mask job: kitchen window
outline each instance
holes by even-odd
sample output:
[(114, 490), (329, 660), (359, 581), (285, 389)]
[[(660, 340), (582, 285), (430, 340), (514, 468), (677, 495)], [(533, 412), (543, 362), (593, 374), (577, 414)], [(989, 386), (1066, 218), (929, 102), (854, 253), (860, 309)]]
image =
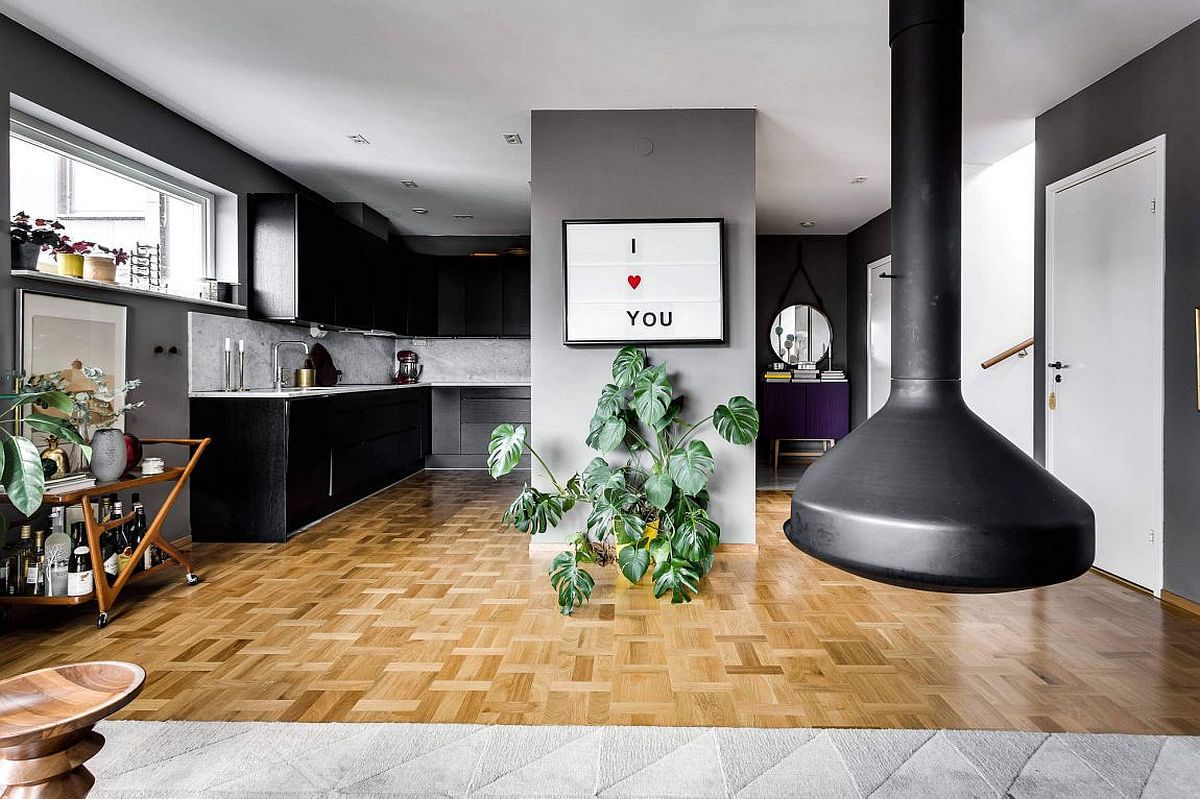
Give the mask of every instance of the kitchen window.
[[(15, 110), (10, 113), (10, 209), (13, 214), (23, 211), (32, 218), (55, 219), (65, 227), (60, 232), (73, 242), (84, 241), (129, 253), (129, 262), (117, 267), (117, 285), (191, 298), (204, 297), (217, 276), (214, 261), (214, 195)], [(50, 253), (41, 253), (38, 271), (54, 271), (56, 262)]]

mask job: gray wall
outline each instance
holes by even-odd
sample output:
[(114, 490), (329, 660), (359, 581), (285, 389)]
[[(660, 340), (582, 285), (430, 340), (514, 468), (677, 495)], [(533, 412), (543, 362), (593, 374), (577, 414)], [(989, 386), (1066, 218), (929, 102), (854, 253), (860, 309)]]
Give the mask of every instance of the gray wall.
[[(0, 15), (0, 94), (15, 94), (241, 196), (238, 275), (245, 286), (247, 244), (244, 195), (248, 192), (304, 190), (285, 176), (11, 20)], [(147, 406), (128, 417), (127, 430), (142, 436), (181, 436), (188, 432), (187, 382), (187, 311), (206, 307), (84, 288), (50, 286), (10, 276), (10, 249), (0, 246), (0, 320), (0, 373), (15, 367), (15, 289), (21, 288), (128, 306), (127, 374), (145, 381), (133, 398), (144, 400)], [(10, 218), (8, 137), (0, 138), (0, 217)], [(167, 532), (177, 534), (189, 530), (186, 494), (177, 505)], [(179, 355), (154, 355), (154, 345), (177, 346)], [(148, 505), (158, 499), (147, 495)]]
[[(1035, 454), (1042, 460), (1045, 449), (1045, 354), (1042, 347), (1045, 331), (1045, 186), (1158, 135), (1166, 133), (1165, 362), (1165, 510), (1164, 529), (1165, 589), (1200, 602), (1200, 446), (1200, 415), (1196, 407), (1196, 361), (1193, 310), (1200, 302), (1200, 170), (1200, 24), (1196, 22), (1036, 119), (1035, 337)], [(1157, 425), (1158, 421), (1149, 411), (1144, 419), (1129, 420), (1131, 424)]]
[[(539, 450), (561, 478), (582, 467), (595, 453), (583, 443), (600, 387), (611, 379), (609, 368), (617, 347), (565, 347), (562, 342), (563, 299), (561, 221), (566, 218), (721, 217), (725, 219), (729, 343), (718, 346), (650, 346), (649, 353), (656, 362), (667, 361), (674, 385), (688, 396), (688, 406), (697, 417), (734, 395), (754, 396), (757, 349), (755, 333), (755, 111), (748, 109), (721, 110), (581, 111), (535, 111), (532, 115), (532, 420)], [(713, 516), (722, 527), (722, 542), (754, 542), (755, 526), (755, 465), (753, 448), (730, 446), (711, 433), (705, 436), (717, 459), (717, 475), (711, 483)], [(651, 155), (640, 156), (637, 143), (648, 136), (655, 143)]]
[(851, 422), (852, 428), (865, 421), (867, 414), (867, 354), (866, 331), (867, 297), (867, 265), (891, 253), (891, 221), (889, 209), (847, 235), (847, 357), (851, 396)]

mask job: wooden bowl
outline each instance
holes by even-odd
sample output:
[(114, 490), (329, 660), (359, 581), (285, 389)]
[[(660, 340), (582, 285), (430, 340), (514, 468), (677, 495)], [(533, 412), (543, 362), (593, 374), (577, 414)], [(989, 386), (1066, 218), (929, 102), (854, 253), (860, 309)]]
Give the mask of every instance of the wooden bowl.
[(7, 748), (51, 738), (90, 727), (133, 701), (142, 690), (146, 674), (141, 667), (131, 663), (115, 661), (96, 661), (53, 667), (31, 672), (0, 681), (0, 748)]

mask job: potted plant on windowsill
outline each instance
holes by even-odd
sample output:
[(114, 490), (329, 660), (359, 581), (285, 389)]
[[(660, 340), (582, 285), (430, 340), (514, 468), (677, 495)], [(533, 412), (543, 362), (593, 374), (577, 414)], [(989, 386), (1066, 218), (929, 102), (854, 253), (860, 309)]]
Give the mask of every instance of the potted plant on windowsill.
[(12, 269), (36, 270), (40, 253), (44, 250), (50, 250), (59, 246), (61, 239), (60, 231), (64, 229), (63, 225), (55, 220), (50, 220), (30, 217), (22, 211), (12, 216), (10, 227), (10, 234), (12, 253)]
[(65, 235), (60, 237), (58, 244), (50, 249), (58, 266), (58, 273), (65, 276), (83, 278), (84, 255), (91, 253), (95, 243), (86, 241), (77, 241), (73, 242)]
[[(752, 444), (758, 436), (759, 416), (751, 400), (738, 395), (692, 424), (683, 418), (684, 397), (675, 395), (664, 365), (650, 366), (639, 349), (625, 346), (611, 365), (613, 381), (602, 388), (585, 442), (603, 454), (561, 483), (526, 439), (525, 426), (501, 425), (492, 432), (487, 465), (494, 479), (511, 472), (527, 449), (549, 478), (554, 490), (545, 493), (527, 484), (503, 516), (522, 533), (537, 534), (558, 526), (565, 514), (577, 505), (591, 506), (584, 529), (568, 537), (569, 549), (554, 558), (548, 573), (563, 615), (589, 600), (595, 582), (581, 564), (618, 565), (623, 577), (636, 584), (652, 569), (654, 596), (671, 593), (673, 603), (690, 601), (713, 564), (721, 529), (708, 513), (709, 497), (706, 486), (716, 467), (710, 448), (694, 435), (709, 421), (723, 439), (738, 445)], [(604, 455), (625, 448), (629, 456), (624, 464), (611, 465)]]

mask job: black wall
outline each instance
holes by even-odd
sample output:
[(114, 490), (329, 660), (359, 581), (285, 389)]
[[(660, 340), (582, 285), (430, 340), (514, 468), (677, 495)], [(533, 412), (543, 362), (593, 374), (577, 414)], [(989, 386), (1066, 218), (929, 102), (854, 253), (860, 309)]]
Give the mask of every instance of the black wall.
[[(12, 93), (239, 195), (239, 278), (246, 287), (247, 257), (245, 193), (307, 191), (289, 178), (6, 17), (0, 16), (0, 93), (7, 98)], [(218, 308), (79, 287), (67, 287), (10, 276), (10, 248), (0, 248), (0, 374), (15, 367), (15, 289), (24, 289), (128, 306), (127, 375), (145, 381), (131, 398), (147, 402), (145, 407), (128, 416), (127, 430), (140, 436), (175, 437), (187, 435), (189, 425), (187, 393), (187, 311), (223, 312)], [(0, 217), (9, 218), (9, 137), (2, 136), (0, 142)], [(188, 531), (188, 506), (186, 493), (177, 505), (167, 532), (177, 534)], [(178, 355), (154, 355), (155, 344), (178, 347)], [(157, 498), (147, 494), (146, 499), (152, 510)]]
[[(788, 235), (761, 235), (756, 238), (756, 337), (758, 366), (762, 367), (778, 359), (770, 345), (770, 331), (772, 322), (779, 311), (793, 304), (805, 303), (823, 309), (830, 322), (833, 333), (833, 360), (835, 367), (843, 367), (846, 361), (847, 344), (846, 301), (846, 237), (833, 235), (800, 236)], [(804, 270), (797, 268), (802, 261)]]
[(848, 372), (851, 394), (851, 427), (861, 424), (867, 417), (867, 352), (866, 348), (867, 282), (867, 265), (891, 253), (891, 220), (889, 209), (847, 235), (847, 324)]
[[(1196, 360), (1193, 309), (1200, 304), (1200, 144), (1200, 24), (1194, 23), (1036, 119), (1035, 333), (1038, 343), (1036, 348), (1034, 434), (1036, 456), (1045, 457), (1045, 354), (1042, 347), (1045, 333), (1045, 186), (1162, 134), (1166, 134), (1166, 217), (1164, 338), (1165, 346), (1165, 510), (1164, 529), (1165, 589), (1200, 602), (1200, 417), (1196, 405)], [(1158, 420), (1148, 408), (1145, 419), (1130, 420), (1130, 424), (1156, 425)]]

